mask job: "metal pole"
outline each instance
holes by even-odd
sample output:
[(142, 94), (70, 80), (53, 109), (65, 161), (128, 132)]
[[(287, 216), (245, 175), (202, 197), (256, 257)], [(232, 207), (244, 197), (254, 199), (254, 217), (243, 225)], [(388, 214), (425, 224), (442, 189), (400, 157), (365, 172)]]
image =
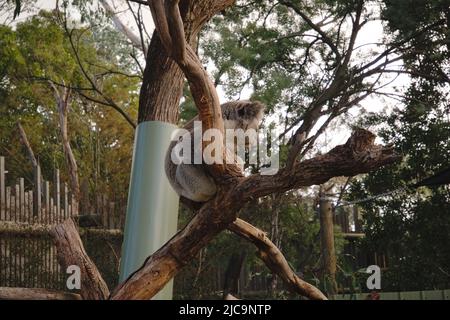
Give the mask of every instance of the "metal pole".
[[(157, 250), (176, 233), (178, 216), (179, 198), (170, 185), (164, 170), (164, 162), (166, 151), (170, 143), (171, 134), (178, 128), (171, 124), (155, 121), (148, 121), (138, 125), (136, 132), (131, 177), (129, 189), (128, 201), (120, 270), (120, 282), (124, 281), (132, 273), (142, 266), (146, 258)], [(152, 299), (167, 300), (172, 299), (172, 289), (173, 285), (172, 281)]]

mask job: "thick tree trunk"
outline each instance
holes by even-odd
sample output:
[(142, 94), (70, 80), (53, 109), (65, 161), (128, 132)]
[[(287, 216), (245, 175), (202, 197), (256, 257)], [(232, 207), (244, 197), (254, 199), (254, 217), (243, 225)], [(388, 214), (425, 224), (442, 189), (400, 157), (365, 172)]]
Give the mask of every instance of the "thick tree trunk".
[[(168, 56), (156, 31), (155, 30), (148, 50), (147, 59), (147, 63), (145, 69), (143, 82), (140, 93), (139, 106), (138, 123), (146, 121), (160, 121), (177, 124), (179, 117), (179, 104), (183, 89), (184, 81), (184, 75), (174, 60)], [(199, 33), (204, 24), (214, 15), (232, 4), (236, 0), (182, 0), (180, 3), (180, 12), (183, 19), (186, 40), (192, 47), (196, 48), (197, 38)]]

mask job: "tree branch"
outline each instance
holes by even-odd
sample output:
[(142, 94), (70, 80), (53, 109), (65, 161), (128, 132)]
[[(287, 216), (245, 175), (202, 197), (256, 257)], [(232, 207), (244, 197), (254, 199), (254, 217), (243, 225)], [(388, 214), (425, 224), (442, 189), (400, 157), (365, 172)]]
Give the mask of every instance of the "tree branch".
[(89, 300), (103, 300), (108, 298), (109, 294), (109, 289), (95, 265), (87, 254), (84, 248), (78, 232), (72, 219), (70, 218), (55, 226), (50, 232), (54, 239), (55, 244), (57, 248), (57, 255), (58, 261), (64, 271), (68, 266), (75, 265), (79, 267), (81, 272), (81, 298)]
[(110, 4), (105, 0), (100, 0), (101, 4), (109, 15), (110, 15), (117, 30), (121, 32), (131, 43), (134, 47), (138, 49), (143, 51), (144, 55), (146, 56), (148, 48), (143, 43), (140, 36), (138, 36), (128, 27), (123, 22), (118, 16)]
[(311, 28), (317, 32), (321, 37), (324, 43), (328, 45), (335, 55), (338, 61), (342, 59), (339, 51), (337, 47), (331, 38), (316, 24), (303, 12), (300, 9), (297, 5), (288, 1), (278, 1), (282, 4), (289, 8), (290, 8), (302, 18), (309, 26)]
[(306, 160), (296, 165), (294, 173), (283, 171), (274, 176), (253, 175), (247, 178), (239, 178), (236, 183), (231, 183), (226, 186), (219, 186), (216, 197), (203, 205), (197, 215), (179, 232), (161, 248), (147, 259), (142, 267), (134, 273), (123, 283), (118, 286), (111, 296), (112, 299), (148, 299), (154, 295), (184, 266), (214, 237), (236, 220), (238, 211), (247, 203), (257, 198), (276, 192), (282, 192), (301, 187), (321, 184), (336, 176), (353, 176), (361, 173), (365, 173), (400, 159), (394, 152), (392, 147), (385, 147), (374, 144), (375, 135), (363, 129), (357, 129), (345, 144), (332, 149), (329, 153)]
[[(108, 105), (112, 107), (122, 115), (131, 126), (135, 129), (136, 125), (132, 119), (127, 115), (125, 111), (116, 104), (111, 98), (106, 96), (97, 86), (93, 80), (89, 75), (83, 65), (80, 57), (78, 51), (73, 42), (72, 36), (72, 32), (68, 30), (67, 24), (63, 24), (70, 43), (71, 47), (76, 59), (78, 65), (82, 73), (91, 86), (93, 91), (99, 94), (107, 103), (102, 103), (104, 105)], [(99, 100), (95, 101), (94, 99), (89, 99), (92, 101), (101, 103)], [(87, 97), (80, 92), (80, 94), (87, 98)]]
[(253, 243), (259, 250), (259, 255), (260, 257), (271, 271), (280, 276), (291, 291), (299, 294), (313, 300), (325, 300), (327, 299), (321, 291), (312, 285), (304, 281), (296, 275), (289, 265), (286, 259), (279, 249), (273, 244), (263, 231), (240, 219), (236, 219), (233, 223), (229, 225), (228, 229), (243, 238)]
[(34, 168), (35, 168), (38, 166), (38, 162), (34, 154), (33, 149), (32, 149), (26, 134), (20, 122), (17, 122), (17, 126), (21, 140), (25, 147), (27, 151), (28, 157), (30, 160)]

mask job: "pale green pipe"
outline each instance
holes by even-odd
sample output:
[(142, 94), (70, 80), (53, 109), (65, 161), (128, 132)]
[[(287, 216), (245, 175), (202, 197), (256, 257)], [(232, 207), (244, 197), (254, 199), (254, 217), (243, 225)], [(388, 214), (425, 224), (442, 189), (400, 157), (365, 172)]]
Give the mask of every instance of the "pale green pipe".
[[(166, 151), (170, 142), (171, 135), (178, 127), (164, 122), (150, 121), (139, 124), (136, 131), (131, 177), (129, 189), (128, 202), (120, 269), (120, 282), (124, 281), (128, 276), (142, 266), (146, 258), (157, 250), (176, 233), (179, 203), (179, 198), (170, 185), (164, 170), (164, 162)], [(173, 285), (172, 281), (152, 299), (168, 300), (172, 299), (172, 291)]]

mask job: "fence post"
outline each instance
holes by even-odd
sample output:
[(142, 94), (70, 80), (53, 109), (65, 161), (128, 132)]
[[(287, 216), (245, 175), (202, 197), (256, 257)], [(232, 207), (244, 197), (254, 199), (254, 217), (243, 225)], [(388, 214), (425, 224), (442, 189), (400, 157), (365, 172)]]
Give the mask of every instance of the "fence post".
[(6, 204), (5, 175), (5, 159), (4, 157), (0, 157), (0, 215), (1, 213), (0, 219), (3, 220), (6, 218)]
[(48, 223), (50, 223), (50, 212), (51, 214), (50, 207), (50, 197), (51, 199), (50, 190), (50, 182), (48, 181), (44, 181), (44, 192), (45, 210), (45, 221)]
[(68, 200), (68, 188), (67, 183), (64, 183), (64, 195), (63, 202), (64, 218), (65, 220), (68, 216), (69, 218), (69, 212), (68, 205), (69, 207)]
[(55, 216), (57, 222), (61, 221), (60, 220), (60, 173), (59, 169), (57, 169), (55, 170), (54, 179), (54, 204), (56, 207), (55, 213), (54, 214), (54, 218)]
[(41, 211), (42, 204), (41, 199), (42, 190), (41, 189), (41, 168), (39, 164), (34, 168), (34, 185), (33, 192), (34, 190), (33, 201), (33, 218), (37, 218), (39, 215)]
[(18, 195), (19, 201), (19, 221), (23, 221), (24, 219), (25, 214), (24, 209), (25, 211), (24, 200), (25, 196), (24, 185), (24, 178), (18, 178), (19, 192), (19, 197)]
[(17, 181), (15, 186), (14, 201), (14, 208), (15, 206), (14, 213), (14, 221), (17, 222), (18, 222), (18, 218), (20, 217), (20, 188), (19, 181)]
[(5, 189), (6, 193), (5, 202), (5, 220), (10, 221), (12, 220), (11, 207), (11, 187), (6, 187)]

